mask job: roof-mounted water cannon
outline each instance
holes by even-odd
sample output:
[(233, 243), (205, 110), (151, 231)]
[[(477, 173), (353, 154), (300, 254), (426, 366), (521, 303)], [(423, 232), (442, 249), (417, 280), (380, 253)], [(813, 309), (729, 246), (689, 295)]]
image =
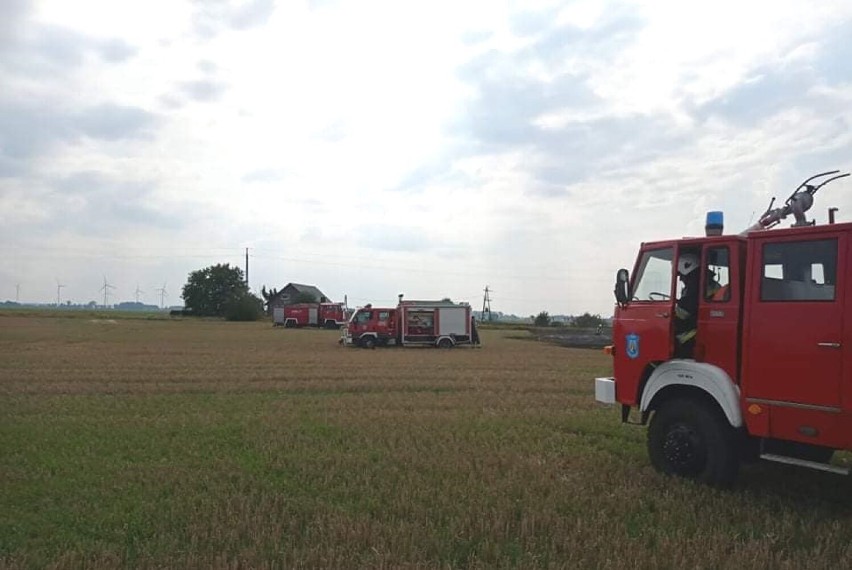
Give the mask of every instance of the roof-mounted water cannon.
[[(798, 227), (814, 225), (814, 221), (808, 221), (805, 214), (813, 205), (815, 193), (822, 187), (835, 180), (849, 176), (850, 173), (839, 174), (839, 169), (812, 176), (799, 185), (787, 199), (783, 207), (773, 208), (775, 197), (773, 197), (767, 209), (757, 222), (742, 232), (743, 235), (753, 231), (771, 229), (792, 213), (796, 220), (792, 227)], [(814, 180), (827, 176), (832, 176), (818, 184), (809, 184)]]

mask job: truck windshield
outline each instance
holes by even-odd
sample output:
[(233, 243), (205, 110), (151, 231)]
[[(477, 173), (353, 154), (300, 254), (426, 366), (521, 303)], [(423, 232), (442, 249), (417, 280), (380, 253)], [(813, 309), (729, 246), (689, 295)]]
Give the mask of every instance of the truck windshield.
[(632, 295), (632, 301), (648, 301), (663, 302), (671, 299), (672, 274), (673, 270), (673, 248), (668, 247), (659, 249), (647, 251), (643, 253), (637, 268)]
[(367, 323), (371, 320), (372, 312), (370, 311), (357, 311), (352, 317), (351, 322), (359, 324)]

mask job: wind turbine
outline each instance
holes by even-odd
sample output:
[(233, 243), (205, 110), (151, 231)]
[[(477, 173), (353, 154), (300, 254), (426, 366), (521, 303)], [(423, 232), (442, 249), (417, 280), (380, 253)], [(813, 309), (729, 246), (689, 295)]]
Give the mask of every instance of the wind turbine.
[(115, 287), (109, 284), (106, 277), (104, 275), (104, 286), (100, 289), (104, 294), (104, 300), (103, 307), (106, 308), (107, 306), (109, 294), (109, 289), (115, 289)]
[(144, 291), (140, 289), (138, 284), (137, 282), (137, 287), (135, 293), (135, 299), (137, 304), (139, 303), (140, 293), (144, 293)]
[(161, 303), (160, 307), (164, 309), (164, 300), (167, 295), (166, 288), (166, 283), (165, 280), (162, 287), (156, 290), (159, 294), (160, 292), (161, 299)]
[(60, 283), (58, 279), (59, 278), (56, 278), (57, 288), (57, 300), (56, 304), (58, 308), (59, 307), (61, 303), (61, 288), (65, 287), (65, 285)]

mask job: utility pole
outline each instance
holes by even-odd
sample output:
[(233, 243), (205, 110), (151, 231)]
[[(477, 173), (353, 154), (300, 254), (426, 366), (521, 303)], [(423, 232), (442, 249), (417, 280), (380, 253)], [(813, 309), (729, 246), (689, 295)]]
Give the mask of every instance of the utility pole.
[(249, 249), (250, 248), (246, 247), (245, 256), (245, 282), (247, 290), (249, 289)]
[(18, 303), (19, 303), (20, 284), (16, 284), (16, 295), (15, 302)]
[(490, 290), (488, 285), (485, 286), (484, 293), (483, 306), (482, 310), (481, 319), (485, 321), (485, 316), (487, 312), (489, 322), (492, 318), (490, 299)]

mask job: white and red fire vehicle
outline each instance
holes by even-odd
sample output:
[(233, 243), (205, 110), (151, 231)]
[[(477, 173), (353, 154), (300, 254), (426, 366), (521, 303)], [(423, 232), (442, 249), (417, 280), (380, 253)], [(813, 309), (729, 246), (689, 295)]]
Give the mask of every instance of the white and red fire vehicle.
[(433, 346), (443, 348), (451, 348), (461, 345), (471, 345), (478, 346), (480, 342), (476, 325), (471, 313), (471, 307), (466, 303), (455, 303), (448, 301), (403, 301), (401, 294), (399, 304), (392, 308), (381, 308), (370, 305), (357, 309), (343, 330), (341, 344), (372, 348), (379, 346)]
[[(734, 482), (741, 462), (762, 459), (847, 474), (849, 470), (830, 462), (835, 450), (852, 450), (852, 223), (834, 223), (836, 208), (829, 209), (828, 224), (818, 225), (804, 217), (818, 189), (833, 180), (850, 175), (834, 171), (815, 175), (801, 184), (781, 207), (773, 209), (774, 200), (758, 222), (739, 235), (723, 235), (720, 211), (708, 214), (707, 236), (642, 244), (631, 275), (624, 269), (618, 270), (612, 348), (614, 376), (595, 380), (596, 400), (621, 406), (621, 422), (649, 424), (647, 445), (651, 463), (660, 472), (722, 486)], [(679, 341), (675, 337), (683, 290), (678, 263), (685, 256), (701, 262), (692, 354), (675, 356)], [(770, 229), (792, 213), (796, 222), (788, 229)], [(638, 422), (631, 418), (633, 409), (638, 407)]]
[(337, 329), (346, 324), (347, 310), (343, 303), (298, 303), (281, 307), (273, 308), (273, 325), (278, 326), (283, 326), (288, 328), (317, 327), (332, 329)]

